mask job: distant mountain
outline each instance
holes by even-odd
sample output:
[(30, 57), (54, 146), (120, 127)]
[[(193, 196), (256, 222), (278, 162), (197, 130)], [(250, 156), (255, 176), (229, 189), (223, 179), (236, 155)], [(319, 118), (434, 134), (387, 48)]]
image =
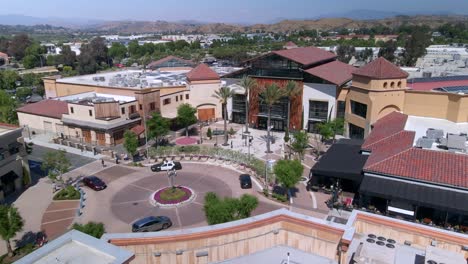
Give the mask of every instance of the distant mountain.
[(0, 15), (0, 25), (22, 25), (29, 26), (45, 24), (54, 26), (69, 27), (73, 28), (80, 27), (88, 25), (97, 24), (105, 22), (104, 20), (93, 19), (79, 18), (66, 18), (52, 17), (44, 18), (29, 16), (13, 14), (6, 15)]

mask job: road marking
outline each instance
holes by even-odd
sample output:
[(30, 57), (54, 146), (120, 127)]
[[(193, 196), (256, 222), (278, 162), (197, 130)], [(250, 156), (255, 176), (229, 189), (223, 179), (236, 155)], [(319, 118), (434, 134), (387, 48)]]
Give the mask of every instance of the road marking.
[(142, 200), (128, 201), (125, 202), (111, 203), (111, 205), (120, 205), (134, 203), (145, 202), (149, 200), (147, 199)]
[(75, 217), (67, 217), (69, 218), (64, 218), (56, 220), (45, 222), (41, 223), (41, 225), (45, 225), (58, 222), (62, 221), (75, 219)]
[(129, 186), (131, 186), (142, 189), (147, 191), (154, 192), (157, 190), (154, 190), (146, 188), (133, 184), (129, 184)]
[(68, 208), (66, 209), (50, 210), (48, 210), (43, 214), (48, 213), (52, 213), (65, 211), (69, 211), (71, 210), (76, 211), (76, 208)]
[[(317, 209), (317, 201), (315, 195), (312, 191), (309, 191), (309, 193), (312, 199), (312, 205), (313, 209)], [(307, 187), (307, 183), (306, 182), (302, 182), (304, 185), (305, 186)]]

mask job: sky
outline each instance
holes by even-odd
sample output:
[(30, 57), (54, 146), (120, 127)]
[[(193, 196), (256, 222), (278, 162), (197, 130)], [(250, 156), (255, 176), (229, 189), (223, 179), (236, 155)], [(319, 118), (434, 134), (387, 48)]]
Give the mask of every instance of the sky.
[(208, 22), (247, 23), (263, 23), (274, 22), (281, 18), (293, 18), (297, 19), (312, 18), (323, 15), (344, 13), (354, 10), (372, 10), (389, 12), (434, 13), (448, 12), (459, 14), (468, 14), (468, 0), (323, 0), (181, 0), (0, 0), (0, 15), (15, 14), (38, 17), (82, 18), (102, 20), (164, 20), (169, 21), (192, 20)]

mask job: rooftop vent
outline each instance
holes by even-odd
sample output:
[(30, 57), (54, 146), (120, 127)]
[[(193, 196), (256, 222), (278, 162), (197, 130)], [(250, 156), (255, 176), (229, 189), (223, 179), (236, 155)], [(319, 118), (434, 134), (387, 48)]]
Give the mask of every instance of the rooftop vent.
[(423, 137), (421, 138), (419, 138), (416, 143), (416, 147), (419, 147), (428, 149), (432, 148), (433, 143), (435, 143), (435, 139)]
[(429, 128), (428, 130), (427, 128), (426, 134), (427, 138), (432, 139), (436, 139), (436, 140), (444, 137), (444, 131), (440, 129)]
[(447, 147), (450, 149), (462, 150), (466, 151), (466, 146), (465, 144), (467, 140), (467, 137), (463, 135), (449, 134), (447, 136)]

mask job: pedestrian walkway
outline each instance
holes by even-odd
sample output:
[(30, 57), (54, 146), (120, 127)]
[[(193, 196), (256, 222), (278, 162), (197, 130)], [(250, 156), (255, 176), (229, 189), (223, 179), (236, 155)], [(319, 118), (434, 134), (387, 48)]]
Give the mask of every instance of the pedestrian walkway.
[(90, 158), (99, 159), (100, 159), (106, 156), (100, 154), (94, 155), (94, 153), (89, 151), (83, 151), (79, 149), (67, 146), (56, 144), (51, 142), (51, 136), (46, 134), (38, 134), (34, 135), (31, 135), (31, 137), (27, 136), (24, 137), (25, 142), (29, 143), (30, 142), (34, 143), (36, 145), (58, 150), (60, 149), (65, 150), (69, 153), (72, 153), (78, 155), (85, 156)]
[(79, 206), (79, 200), (66, 200), (64, 201), (54, 201), (49, 205), (44, 214), (42, 218), (41, 225), (41, 230), (45, 232), (49, 240), (51, 240), (65, 233), (71, 226), (74, 220), (77, 215), (77, 210)]

